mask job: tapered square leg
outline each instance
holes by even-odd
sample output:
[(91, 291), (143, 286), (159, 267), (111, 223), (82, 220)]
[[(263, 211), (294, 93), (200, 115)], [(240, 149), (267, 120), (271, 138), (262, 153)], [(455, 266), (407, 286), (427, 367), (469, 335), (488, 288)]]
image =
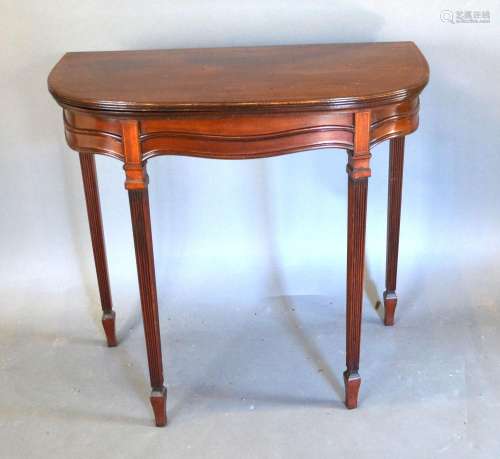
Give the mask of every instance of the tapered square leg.
[(133, 230), (142, 312), (152, 392), (150, 398), (155, 417), (156, 426), (163, 426), (167, 423), (166, 412), (166, 390), (164, 386), (160, 331), (156, 287), (153, 251), (149, 207), (148, 190), (147, 188), (138, 190), (129, 190), (129, 197)]
[(148, 191), (148, 179), (145, 163), (142, 159), (139, 137), (139, 124), (137, 120), (126, 120), (121, 121), (125, 162), (124, 167), (126, 178), (125, 187), (128, 191), (130, 207), (139, 286), (144, 329), (148, 362), (152, 392), (150, 398), (157, 426), (165, 426), (167, 421), (166, 412), (166, 389), (164, 385), (160, 330), (158, 308), (150, 214)]
[(349, 160), (347, 165), (348, 179), (348, 221), (347, 230), (348, 234), (347, 249), (346, 316), (346, 369), (344, 373), (345, 393), (345, 403), (348, 409), (356, 408), (358, 403), (358, 397), (361, 380), (359, 373), (362, 310), (363, 294), (365, 242), (368, 178), (371, 174), (370, 165), (370, 112), (355, 113), (354, 149), (348, 152)]
[(90, 153), (80, 153), (80, 160), (90, 231), (100, 296), (103, 313), (102, 318), (102, 322), (106, 337), (108, 346), (112, 347), (117, 345), (115, 329), (115, 313), (112, 308), (112, 303), (108, 271), (101, 211), (94, 155)]
[(386, 288), (383, 295), (384, 301), (384, 324), (389, 326), (394, 324), (394, 318), (397, 302), (396, 287), (398, 256), (400, 225), (403, 169), (404, 155), (404, 137), (398, 137), (390, 140), (389, 173), (388, 190), (387, 242), (386, 261)]
[(363, 291), (364, 261), (365, 229), (366, 222), (367, 178), (355, 180), (349, 178), (348, 185), (348, 230), (347, 273), (347, 296), (346, 337), (346, 364), (347, 368), (344, 373), (345, 391), (345, 403), (348, 408), (356, 408), (361, 379), (358, 372), (359, 368), (362, 311)]

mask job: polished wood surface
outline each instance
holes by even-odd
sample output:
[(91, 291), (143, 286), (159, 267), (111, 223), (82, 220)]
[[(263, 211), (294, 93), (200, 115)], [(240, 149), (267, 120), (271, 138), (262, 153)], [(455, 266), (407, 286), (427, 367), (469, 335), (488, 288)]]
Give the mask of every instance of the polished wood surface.
[(145, 337), (152, 392), (150, 399), (154, 411), (156, 426), (163, 426), (167, 423), (166, 414), (166, 389), (164, 385), (160, 329), (156, 285), (149, 205), (148, 188), (139, 190), (129, 190), (129, 198), (134, 239), (141, 303)]
[(429, 78), (428, 64), (412, 42), (337, 44), (236, 48), (68, 53), (55, 66), (48, 79), (49, 90), (63, 109), (64, 129), (68, 145), (80, 155), (102, 305), (107, 320), (113, 318), (93, 154), (103, 154), (122, 161), (129, 195), (142, 309), (152, 392), (150, 399), (158, 427), (166, 424), (166, 401), (149, 207), (147, 164), (151, 158), (161, 155), (180, 155), (224, 159), (251, 159), (320, 148), (339, 148), (347, 151), (348, 195), (348, 232), (347, 259), (345, 404), (349, 408), (357, 407), (361, 378), (359, 374), (367, 197), (372, 145), (391, 138), (390, 153), (386, 290), (384, 296), (386, 325), (392, 325), (396, 303), (396, 280), (401, 204), (404, 137), (418, 128), (419, 95)]
[(404, 151), (404, 137), (398, 137), (390, 140), (388, 186), (388, 200), (387, 233), (386, 268), (386, 278), (385, 282), (386, 289), (383, 294), (385, 314), (384, 317), (384, 324), (389, 326), (394, 324), (394, 318), (397, 301), (396, 287), (400, 224), (403, 173)]
[(428, 68), (424, 57), (412, 42), (370, 43), (224, 48), (70, 53), (65, 55), (50, 74), (48, 82), (51, 93), (62, 104), (100, 110), (125, 111), (161, 111), (238, 109), (261, 108), (270, 109), (299, 108), (361, 108), (382, 102), (398, 102), (419, 94), (427, 82)]
[(87, 153), (80, 153), (80, 161), (90, 231), (95, 264), (102, 309), (103, 310), (102, 321), (103, 327), (106, 335), (108, 347), (113, 347), (117, 345), (115, 329), (115, 313), (112, 308), (112, 301), (108, 270), (103, 227), (97, 178), (94, 155)]
[[(122, 132), (122, 124), (131, 118), (138, 123), (139, 130), (138, 137), (142, 161), (161, 155), (179, 155), (226, 159), (244, 159), (267, 157), (320, 148), (331, 148), (354, 149), (354, 112), (326, 110), (277, 113), (264, 112), (260, 114), (252, 113), (174, 113), (161, 116), (155, 113), (116, 117), (115, 113), (84, 111), (78, 108), (65, 107), (64, 114), (66, 138), (70, 147), (76, 150), (103, 154), (126, 162)], [(419, 102), (418, 97), (394, 104), (383, 104), (371, 109), (370, 145), (395, 137), (408, 135), (417, 129)]]
[(356, 112), (355, 117), (355, 132), (354, 149), (348, 152), (348, 162), (347, 166), (348, 180), (348, 237), (347, 246), (346, 311), (346, 369), (344, 373), (345, 393), (345, 404), (350, 409), (357, 407), (358, 394), (361, 381), (359, 373), (361, 326), (363, 294), (364, 266), (366, 215), (368, 184), (368, 179), (371, 175), (370, 162), (370, 112)]

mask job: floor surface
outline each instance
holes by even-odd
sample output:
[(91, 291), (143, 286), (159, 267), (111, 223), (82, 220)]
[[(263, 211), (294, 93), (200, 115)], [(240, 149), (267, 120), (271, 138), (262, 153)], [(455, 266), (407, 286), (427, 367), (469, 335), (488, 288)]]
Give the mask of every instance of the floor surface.
[(344, 368), (345, 319), (343, 298), (314, 295), (281, 295), (258, 298), (250, 302), (197, 300), (160, 295), (162, 336), (168, 391), (168, 427), (161, 429), (153, 427), (142, 325), (137, 303), (127, 304), (127, 290), (115, 296), (118, 325), (119, 347), (105, 348), (94, 288), (31, 293), (14, 288), (6, 294), (0, 345), (0, 457), (5, 458), (258, 458), (383, 458), (500, 458), (500, 360), (499, 309), (493, 304), (478, 305), (446, 288), (446, 282), (433, 290), (404, 288), (395, 327), (383, 327), (379, 312), (367, 298), (364, 311), (359, 409), (348, 411), (343, 404), (342, 372)]

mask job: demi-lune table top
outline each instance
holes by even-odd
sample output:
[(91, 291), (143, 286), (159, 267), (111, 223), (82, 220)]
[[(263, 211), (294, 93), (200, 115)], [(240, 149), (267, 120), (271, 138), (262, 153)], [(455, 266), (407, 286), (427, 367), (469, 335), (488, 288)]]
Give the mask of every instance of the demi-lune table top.
[(235, 110), (261, 109), (270, 110), (334, 108), (359, 109), (382, 103), (392, 103), (402, 101), (419, 94), (428, 81), (429, 72), (426, 60), (413, 42), (389, 42), (383, 43), (328, 44), (310, 45), (129, 51), (73, 52), (65, 54), (50, 74), (48, 81), (49, 90), (61, 105), (94, 110), (120, 112), (149, 112)]

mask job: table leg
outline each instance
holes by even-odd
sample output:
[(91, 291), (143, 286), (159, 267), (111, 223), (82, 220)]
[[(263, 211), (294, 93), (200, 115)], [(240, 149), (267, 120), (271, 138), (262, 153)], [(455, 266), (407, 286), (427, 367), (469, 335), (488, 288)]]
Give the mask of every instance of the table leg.
[(148, 190), (146, 186), (142, 189), (128, 189), (133, 230), (142, 311), (150, 377), (152, 390), (150, 400), (154, 412), (156, 425), (163, 427), (166, 423), (166, 390), (164, 386), (160, 331), (156, 287), (151, 227), (149, 205)]
[(85, 195), (88, 218), (98, 283), (102, 309), (103, 310), (102, 321), (107, 340), (107, 344), (111, 347), (116, 346), (117, 343), (115, 331), (115, 313), (112, 308), (112, 303), (105, 247), (102, 219), (94, 154), (81, 152), (79, 155)]
[(369, 145), (370, 137), (370, 112), (359, 112), (355, 116), (354, 150), (349, 152), (349, 161), (347, 166), (348, 178), (348, 223), (346, 305), (346, 369), (344, 373), (345, 395), (345, 403), (348, 409), (356, 408), (361, 380), (359, 373), (360, 347), (364, 274), (365, 239), (368, 178), (371, 174)]
[(362, 310), (363, 292), (364, 258), (366, 211), (368, 179), (355, 180), (348, 178), (348, 239), (347, 262), (347, 313), (346, 326), (347, 330), (346, 339), (346, 364), (347, 368), (344, 374), (344, 379), (346, 391), (346, 398), (345, 403), (348, 408), (355, 408), (357, 404), (358, 394), (361, 381), (359, 374), (360, 344)]
[(396, 286), (398, 255), (400, 224), (401, 204), (404, 151), (404, 136), (391, 139), (390, 144), (388, 195), (387, 239), (386, 266), (386, 288), (383, 295), (385, 312), (384, 319), (384, 325), (394, 325), (394, 316), (397, 303)]

